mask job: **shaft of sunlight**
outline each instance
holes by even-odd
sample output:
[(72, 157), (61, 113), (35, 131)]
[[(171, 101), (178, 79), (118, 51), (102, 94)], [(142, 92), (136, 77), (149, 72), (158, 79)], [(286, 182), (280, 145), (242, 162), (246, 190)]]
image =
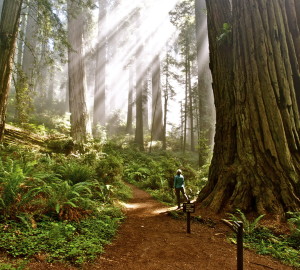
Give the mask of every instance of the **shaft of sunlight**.
[[(120, 4), (107, 14), (106, 23), (102, 22), (105, 26), (102, 30), (100, 37), (106, 36), (108, 42), (115, 42), (118, 44), (113, 44), (117, 49), (106, 57), (108, 58), (106, 71), (107, 77), (107, 98), (110, 111), (127, 109), (128, 75), (128, 71), (126, 70), (135, 58), (137, 54), (138, 49), (142, 48), (142, 56), (144, 70), (139, 73), (144, 75), (146, 70), (150, 65), (154, 57), (164, 51), (166, 43), (174, 33), (175, 29), (170, 22), (169, 16), (169, 12), (173, 9), (177, 2), (172, 0), (148, 0), (142, 1), (138, 0), (132, 1), (126, 1), (122, 0)], [(139, 25), (136, 25), (135, 18), (138, 9), (140, 13)], [(97, 44), (101, 41), (96, 41)]]

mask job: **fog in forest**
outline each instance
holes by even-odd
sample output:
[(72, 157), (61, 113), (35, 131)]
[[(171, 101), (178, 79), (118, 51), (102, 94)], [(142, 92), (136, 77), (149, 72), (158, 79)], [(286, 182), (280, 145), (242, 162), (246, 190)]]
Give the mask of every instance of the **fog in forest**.
[[(167, 102), (159, 117), (163, 118), (166, 112), (166, 131), (178, 133), (178, 137), (182, 136), (184, 126), (190, 134), (191, 117), (198, 118), (207, 123), (205, 127), (209, 134), (209, 145), (213, 142), (215, 116), (213, 105), (213, 95), (211, 87), (211, 77), (208, 65), (209, 57), (205, 8), (201, 12), (201, 26), (199, 30), (200, 44), (197, 64), (196, 53), (197, 55), (194, 7), (187, 1), (156, 0), (136, 1), (99, 0), (87, 7), (76, 7), (72, 4), (58, 6), (53, 12), (61, 22), (63, 28), (68, 34), (69, 50), (60, 47), (60, 32), (54, 28), (49, 34), (47, 29), (41, 29), (33, 22), (41, 20), (39, 11), (30, 5), (25, 8), (21, 20), (18, 47), (15, 58), (15, 65), (21, 67), (29, 82), (30, 101), (27, 108), (8, 109), (12, 112), (8, 118), (19, 116), (26, 122), (32, 112), (36, 113), (39, 124), (44, 124), (40, 116), (52, 110), (69, 118), (69, 111), (71, 84), (77, 93), (82, 93), (88, 115), (87, 130), (92, 130), (92, 126), (98, 123), (108, 127), (112, 124), (128, 125), (128, 106), (132, 105), (132, 124), (135, 128), (136, 96), (139, 81), (143, 89), (144, 127), (150, 131), (155, 114), (153, 94), (153, 85), (157, 83), (161, 108)], [(20, 93), (18, 82), (20, 74), (15, 74), (12, 95)], [(198, 108), (197, 86), (202, 92), (202, 109)], [(155, 80), (153, 74), (158, 67), (159, 76)], [(77, 74), (74, 81), (69, 80), (72, 73)], [(187, 15), (179, 9), (190, 9)], [(189, 47), (185, 47), (185, 39), (189, 39)], [(77, 60), (69, 60), (72, 53)], [(75, 69), (83, 69), (78, 74)], [(127, 100), (131, 92), (131, 101)], [(196, 95), (191, 101), (190, 95)], [(197, 128), (194, 123), (195, 135)], [(187, 70), (187, 58), (189, 70)]]

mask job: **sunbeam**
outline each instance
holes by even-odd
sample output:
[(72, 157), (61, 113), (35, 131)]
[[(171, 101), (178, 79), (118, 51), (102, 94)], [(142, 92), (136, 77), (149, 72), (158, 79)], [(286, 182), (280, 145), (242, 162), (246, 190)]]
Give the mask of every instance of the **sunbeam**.
[[(169, 12), (173, 9), (177, 2), (169, 0), (165, 1), (153, 1), (148, 0), (144, 1), (122, 1), (115, 7), (107, 13), (107, 18), (100, 18), (100, 25), (104, 26), (97, 38), (102, 39), (105, 37), (110, 46), (118, 48), (117, 50), (111, 49), (106, 52), (106, 63), (102, 62), (96, 72), (95, 77), (100, 76), (104, 65), (106, 66), (105, 70), (106, 78), (105, 87), (106, 91), (107, 109), (110, 113), (117, 110), (123, 111), (126, 108), (128, 87), (129, 83), (128, 66), (133, 63), (139, 49), (141, 49), (142, 58), (144, 70), (141, 70), (140, 74), (145, 74), (146, 70), (156, 55), (162, 53), (165, 49), (166, 44), (170, 38), (174, 35), (175, 27), (170, 23)], [(95, 40), (93, 43), (99, 45), (102, 40)], [(136, 24), (136, 16), (140, 15), (140, 20)]]

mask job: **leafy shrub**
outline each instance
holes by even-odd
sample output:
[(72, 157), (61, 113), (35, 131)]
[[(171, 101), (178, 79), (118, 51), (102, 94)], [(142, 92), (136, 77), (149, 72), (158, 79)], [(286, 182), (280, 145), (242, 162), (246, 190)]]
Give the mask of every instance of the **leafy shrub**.
[(64, 138), (52, 139), (48, 140), (47, 145), (48, 148), (52, 151), (58, 153), (70, 154), (74, 149), (75, 147), (75, 145), (72, 139), (71, 138), (63, 137)]
[(93, 193), (92, 192), (92, 184), (87, 182), (81, 182), (74, 185), (70, 185), (68, 181), (60, 181), (58, 182), (54, 182), (49, 184), (42, 189), (41, 192), (44, 192), (46, 196), (45, 205), (48, 214), (53, 215), (57, 215), (60, 220), (78, 221), (88, 215), (89, 215), (95, 211), (97, 206), (95, 201), (92, 200)]
[(78, 163), (79, 162), (72, 162), (71, 160), (71, 162), (63, 164), (57, 168), (56, 172), (60, 175), (63, 180), (67, 180), (71, 181), (72, 184), (76, 184), (80, 182), (86, 182), (94, 179), (95, 177), (95, 173), (94, 169), (87, 165)]
[(16, 159), (16, 161), (9, 160), (6, 163), (2, 163), (2, 168), (0, 171), (0, 210), (4, 216), (4, 217), (9, 218), (7, 217), (15, 218), (20, 212), (25, 211), (32, 212), (36, 209), (30, 205), (36, 198), (37, 192), (37, 187), (44, 184), (43, 177), (47, 178), (50, 174), (36, 173), (32, 173), (31, 166), (36, 163), (32, 163), (24, 165), (22, 170), (20, 163)]
[(104, 158), (97, 163), (96, 169), (96, 173), (99, 178), (104, 180), (105, 183), (112, 183), (120, 178), (123, 174), (123, 168), (122, 161), (120, 158), (110, 155), (108, 155), (108, 156)]

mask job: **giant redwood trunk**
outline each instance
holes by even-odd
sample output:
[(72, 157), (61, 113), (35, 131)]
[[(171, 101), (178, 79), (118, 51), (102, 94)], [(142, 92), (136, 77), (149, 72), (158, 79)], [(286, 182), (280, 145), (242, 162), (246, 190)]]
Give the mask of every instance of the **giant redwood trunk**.
[[(209, 40), (210, 44), (210, 62), (213, 78), (213, 86), (216, 108), (216, 129), (214, 153), (210, 169), (208, 184), (201, 192), (198, 198), (199, 202), (216, 212), (232, 210), (238, 208), (244, 211), (254, 211), (260, 213), (270, 213), (282, 215), (287, 211), (300, 211), (300, 187), (299, 182), (300, 170), (299, 139), (300, 131), (299, 115), (295, 92), (296, 88), (294, 76), (299, 76), (292, 67), (296, 57), (295, 48), (287, 16), (285, 0), (268, 1), (264, 0), (232, 0), (232, 9), (229, 1), (219, 1), (207, 0)], [(232, 33), (224, 33), (223, 23), (229, 23), (232, 27)]]
[(15, 48), (16, 40), (18, 29), (18, 24), (21, 10), (22, 0), (5, 0), (2, 5), (0, 20), (0, 141), (2, 141), (5, 127), (5, 123), (6, 111), (8, 95), (10, 87), (10, 82), (12, 66), (14, 52)]
[(71, 116), (71, 135), (75, 141), (81, 142), (85, 141), (87, 137), (90, 133), (89, 118), (86, 105), (86, 81), (83, 52), (83, 28), (84, 22), (82, 13), (74, 1), (68, 0), (68, 40), (72, 47), (68, 51), (68, 66), (69, 88), (69, 105)]

